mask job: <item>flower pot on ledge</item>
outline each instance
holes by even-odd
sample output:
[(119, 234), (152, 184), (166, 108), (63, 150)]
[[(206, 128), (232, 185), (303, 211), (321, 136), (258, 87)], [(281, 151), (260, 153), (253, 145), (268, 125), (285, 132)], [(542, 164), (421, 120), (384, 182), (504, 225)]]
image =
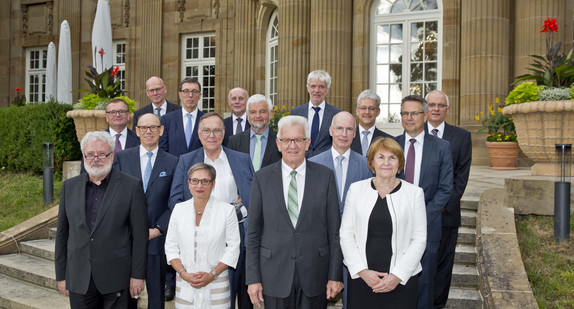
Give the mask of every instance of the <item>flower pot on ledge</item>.
[[(66, 116), (73, 119), (75, 126), (77, 134), (78, 141), (80, 142), (87, 132), (96, 131), (102, 131), (108, 129), (108, 124), (105, 118), (105, 110), (72, 110), (67, 112)], [(127, 125), (128, 129), (132, 127), (132, 121), (131, 116)]]
[(489, 154), (491, 161), (491, 165), (488, 169), (503, 170), (515, 170), (520, 168), (517, 165), (517, 159), (519, 154), (520, 148), (517, 142), (485, 142), (487, 149), (488, 147)]

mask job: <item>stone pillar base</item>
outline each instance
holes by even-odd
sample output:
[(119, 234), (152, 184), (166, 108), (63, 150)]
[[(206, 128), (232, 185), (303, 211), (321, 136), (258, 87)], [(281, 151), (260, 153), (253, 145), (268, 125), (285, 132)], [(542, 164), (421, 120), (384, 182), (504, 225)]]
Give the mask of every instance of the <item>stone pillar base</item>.
[[(531, 168), (531, 174), (534, 176), (557, 176), (556, 173), (556, 167), (555, 163), (550, 163), (547, 162), (543, 163), (535, 163)], [(570, 176), (574, 175), (574, 167), (571, 167), (571, 169)]]
[(64, 161), (63, 166), (62, 174), (64, 180), (74, 177), (80, 174), (81, 168), (81, 161)]
[[(538, 215), (554, 215), (554, 190), (555, 178), (546, 176), (519, 176), (505, 179), (505, 188), (506, 192), (504, 202), (505, 206), (514, 208), (516, 214), (523, 215), (533, 214)], [(574, 193), (570, 198), (570, 205), (574, 203)], [(571, 205), (569, 213), (574, 214), (574, 209)]]

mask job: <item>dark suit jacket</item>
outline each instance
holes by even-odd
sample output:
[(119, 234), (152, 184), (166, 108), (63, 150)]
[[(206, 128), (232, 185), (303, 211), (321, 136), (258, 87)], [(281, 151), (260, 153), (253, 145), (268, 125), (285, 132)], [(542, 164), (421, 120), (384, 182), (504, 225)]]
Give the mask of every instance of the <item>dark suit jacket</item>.
[(164, 127), (164, 132), (159, 141), (159, 148), (177, 157), (185, 153), (187, 153), (202, 147), (201, 143), (198, 137), (198, 127), (199, 120), (204, 113), (199, 109), (195, 120), (191, 140), (188, 148), (186, 142), (182, 115), (181, 113), (173, 112), (165, 115), (161, 117), (161, 123)]
[[(271, 129), (269, 129), (268, 139), (264, 153), (261, 163), (261, 168), (271, 164), (280, 160), (281, 158), (281, 153), (278, 149), (276, 143), (276, 132)], [(230, 137), (227, 147), (234, 150), (245, 153), (250, 155), (250, 136), (251, 130), (247, 130), (241, 133)]]
[[(192, 197), (187, 184), (187, 172), (193, 165), (200, 162), (204, 162), (204, 151), (202, 147), (192, 152), (180, 156), (175, 172), (171, 189), (169, 206), (172, 210), (176, 203), (188, 200)], [(254, 170), (249, 155), (223, 147), (225, 153), (229, 162), (238, 190), (239, 195), (246, 208), (249, 209), (250, 197), (250, 191)]]
[[(366, 154), (362, 154), (362, 147), (361, 140), (363, 137), (361, 133), (359, 132), (359, 128), (357, 125), (356, 130), (356, 134), (351, 145), (351, 149), (361, 155), (366, 156)], [(374, 142), (377, 137), (383, 137), (394, 138), (394, 137), (380, 130), (375, 127), (375, 128), (371, 141), (369, 145), (370, 145)]]
[(309, 298), (325, 293), (327, 280), (342, 281), (342, 255), (339, 242), (339, 233), (340, 219), (334, 175), (331, 170), (317, 163), (306, 161), (306, 168), (304, 193), (297, 224), (294, 228), (289, 217), (283, 194), (282, 162), (280, 161), (261, 169), (255, 173), (252, 185), (248, 229), (246, 243), (247, 247), (246, 266), (246, 284), (262, 283), (264, 294), (268, 296), (284, 298), (290, 294), (296, 266), (302, 290)]
[[(229, 138), (234, 135), (233, 132), (235, 125), (236, 127), (236, 122), (234, 125), (233, 120), (233, 116), (231, 116), (224, 119), (224, 123), (225, 131), (224, 139), (222, 145), (224, 146), (228, 146)], [(249, 131), (250, 127), (251, 127), (249, 121), (245, 120), (245, 128), (243, 132), (248, 131)]]
[[(155, 106), (151, 103), (137, 110), (133, 113), (133, 126), (132, 130), (135, 131), (139, 117), (140, 117), (145, 114), (150, 113), (154, 113), (154, 110)], [(181, 106), (171, 103), (166, 100), (166, 114), (171, 113), (169, 112), (180, 110)]]
[[(332, 142), (329, 130), (333, 117), (341, 110), (333, 106), (326, 103), (322, 121), (317, 137), (317, 140), (313, 142), (309, 149), (306, 153), (306, 157), (308, 158), (318, 154), (328, 149), (332, 146)], [(294, 115), (301, 116), (305, 118), (308, 118), (309, 103), (295, 107), (290, 111), (290, 115)]]
[[(178, 159), (174, 156), (158, 148), (157, 157), (153, 166), (146, 192), (145, 193), (147, 202), (148, 228), (156, 228), (158, 225), (164, 234), (148, 241), (148, 254), (153, 255), (161, 255), (165, 254), (164, 247), (165, 239), (171, 214), (171, 210), (168, 205), (170, 190), (175, 169)], [(114, 168), (137, 178), (141, 179), (142, 175), (140, 163), (139, 147), (134, 147), (116, 153), (114, 159)]]
[[(136, 133), (133, 131), (129, 129), (127, 131), (126, 141), (124, 149), (126, 149), (138, 146), (140, 145), (140, 140)], [(109, 133), (109, 129), (108, 127), (105, 131)], [(113, 136), (112, 137), (115, 141), (115, 136)]]
[[(440, 241), (442, 232), (441, 217), (441, 211), (447, 204), (450, 198), (452, 190), (453, 170), (452, 160), (449, 142), (433, 136), (425, 132), (422, 159), (420, 170), (419, 186), (424, 190), (427, 215), (427, 242), (432, 241)], [(402, 134), (395, 139), (404, 148), (405, 144), (405, 135)], [(399, 178), (404, 179), (404, 168), (399, 174)]]
[(142, 279), (146, 277), (148, 226), (147, 221), (146, 200), (140, 180), (112, 168), (110, 179), (93, 231), (90, 230), (86, 222), (85, 209), (87, 174), (81, 174), (65, 181), (61, 190), (55, 251), (55, 264), (56, 280), (66, 280), (66, 287), (69, 291), (79, 294), (85, 294), (88, 288), (91, 276), (97, 286), (100, 293), (110, 293), (129, 288), (130, 278)]
[[(372, 177), (374, 176), (368, 167), (366, 158), (351, 150), (349, 157), (348, 166), (344, 189), (342, 193), (338, 191), (340, 215), (342, 215), (344, 207), (347, 191), (352, 183)], [(322, 153), (309, 159), (309, 161), (321, 164), (331, 169), (336, 174), (331, 149), (330, 149)]]
[[(468, 182), (472, 156), (472, 147), (471, 134), (467, 130), (445, 123), (445, 127), (442, 138), (450, 142), (451, 153), (453, 162), (453, 186), (451, 198), (445, 207), (445, 210), (442, 214), (442, 225), (448, 227), (457, 227), (461, 224), (460, 201), (463, 195)], [(427, 127), (424, 131), (428, 132)]]

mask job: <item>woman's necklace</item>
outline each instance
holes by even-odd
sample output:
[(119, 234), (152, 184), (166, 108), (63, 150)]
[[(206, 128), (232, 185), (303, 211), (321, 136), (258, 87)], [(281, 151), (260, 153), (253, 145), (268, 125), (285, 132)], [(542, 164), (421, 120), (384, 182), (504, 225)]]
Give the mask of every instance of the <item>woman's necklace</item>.
[(197, 215), (201, 215), (204, 213), (202, 211), (198, 211), (197, 214)]

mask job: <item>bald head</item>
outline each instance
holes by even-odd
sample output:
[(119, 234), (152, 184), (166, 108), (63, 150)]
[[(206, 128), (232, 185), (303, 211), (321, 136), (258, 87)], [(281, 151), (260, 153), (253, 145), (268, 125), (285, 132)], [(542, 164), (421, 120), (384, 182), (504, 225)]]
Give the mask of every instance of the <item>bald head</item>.
[(167, 91), (166, 87), (162, 79), (156, 76), (151, 76), (146, 82), (146, 94), (155, 107), (160, 107), (164, 103)]
[(355, 135), (356, 128), (355, 119), (351, 113), (345, 111), (341, 111), (333, 117), (331, 125), (329, 129), (330, 134), (332, 137), (332, 144), (334, 149), (340, 154), (342, 154), (349, 150)]
[(228, 103), (233, 113), (236, 117), (240, 117), (244, 115), (246, 110), (246, 104), (248, 97), (248, 93), (245, 89), (237, 87), (230, 90), (228, 96)]

